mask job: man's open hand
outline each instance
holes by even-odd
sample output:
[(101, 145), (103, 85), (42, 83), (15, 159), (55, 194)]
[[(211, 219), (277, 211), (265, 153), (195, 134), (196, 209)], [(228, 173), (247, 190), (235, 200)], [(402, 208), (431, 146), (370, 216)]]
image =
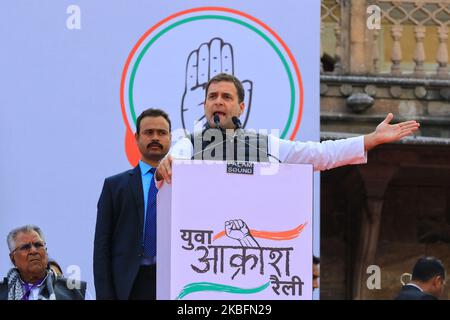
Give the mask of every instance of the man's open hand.
[(391, 125), (390, 123), (394, 116), (390, 112), (385, 119), (377, 126), (374, 132), (365, 136), (364, 139), (365, 150), (369, 150), (380, 144), (392, 142), (402, 139), (402, 138), (413, 134), (417, 130), (419, 129), (420, 125), (419, 123), (413, 120), (399, 123)]

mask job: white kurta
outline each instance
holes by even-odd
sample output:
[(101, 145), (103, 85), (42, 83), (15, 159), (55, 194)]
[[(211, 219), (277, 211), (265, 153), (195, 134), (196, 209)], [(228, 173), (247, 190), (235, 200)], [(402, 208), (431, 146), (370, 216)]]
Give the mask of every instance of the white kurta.
[[(292, 141), (278, 138), (269, 134), (268, 149), (270, 155), (269, 158), (271, 162), (278, 162), (277, 158), (284, 163), (312, 164), (315, 171), (319, 171), (326, 170), (346, 165), (367, 163), (367, 153), (364, 147), (364, 136), (361, 136), (339, 140), (331, 140), (320, 142), (308, 142)], [(182, 138), (175, 143), (170, 152), (173, 158), (178, 159), (191, 159), (193, 155), (194, 149), (190, 139), (186, 138)]]

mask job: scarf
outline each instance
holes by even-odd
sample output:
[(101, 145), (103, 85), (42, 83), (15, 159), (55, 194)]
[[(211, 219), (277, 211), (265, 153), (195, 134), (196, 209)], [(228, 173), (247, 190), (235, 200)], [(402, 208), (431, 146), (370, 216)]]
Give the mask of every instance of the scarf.
[[(19, 272), (17, 268), (13, 268), (9, 270), (7, 275), (8, 291), (8, 300), (28, 300), (24, 297), (27, 293), (29, 297), (31, 289), (35, 286), (30, 287), (27, 292), (24, 288), (24, 283), (20, 276)], [(38, 296), (38, 300), (57, 300), (54, 292), (54, 276), (52, 271), (48, 270), (47, 269), (45, 278), (41, 282)]]

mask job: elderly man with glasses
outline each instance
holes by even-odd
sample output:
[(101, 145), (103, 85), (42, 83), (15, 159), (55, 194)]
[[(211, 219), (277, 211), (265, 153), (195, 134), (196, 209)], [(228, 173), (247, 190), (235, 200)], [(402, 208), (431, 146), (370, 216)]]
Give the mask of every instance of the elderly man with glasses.
[(40, 228), (32, 225), (28, 225), (12, 230), (7, 237), (7, 241), (10, 252), (9, 256), (14, 267), (10, 269), (2, 284), (0, 282), (0, 300), (84, 300), (86, 288), (86, 283), (82, 281), (75, 281), (57, 276), (49, 267), (47, 250), (43, 234)]

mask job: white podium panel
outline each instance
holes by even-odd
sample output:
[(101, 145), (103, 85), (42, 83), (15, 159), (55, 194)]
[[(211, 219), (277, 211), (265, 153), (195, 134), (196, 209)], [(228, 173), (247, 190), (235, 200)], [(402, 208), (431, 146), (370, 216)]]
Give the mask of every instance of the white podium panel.
[(287, 300), (312, 299), (312, 233), (313, 171), (311, 165), (252, 163), (231, 164), (226, 162), (198, 161), (174, 161), (172, 185), (162, 185), (158, 195), (157, 287), (157, 299), (177, 299), (200, 300), (204, 299)]

